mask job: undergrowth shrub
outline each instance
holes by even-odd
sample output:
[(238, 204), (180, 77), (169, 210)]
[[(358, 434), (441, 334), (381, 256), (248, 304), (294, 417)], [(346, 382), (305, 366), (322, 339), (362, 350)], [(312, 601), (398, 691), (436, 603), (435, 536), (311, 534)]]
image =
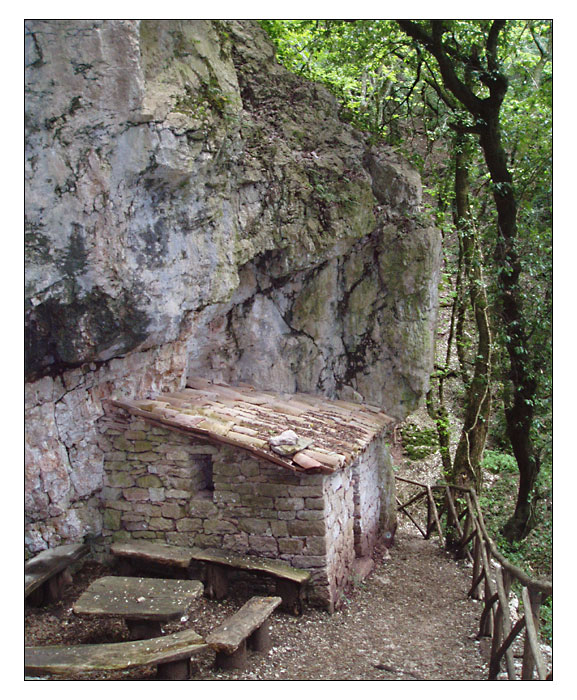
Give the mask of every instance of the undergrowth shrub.
[(422, 428), (412, 423), (408, 423), (401, 429), (401, 438), (404, 451), (408, 458), (414, 461), (421, 460), (439, 450), (439, 445), (436, 428)]

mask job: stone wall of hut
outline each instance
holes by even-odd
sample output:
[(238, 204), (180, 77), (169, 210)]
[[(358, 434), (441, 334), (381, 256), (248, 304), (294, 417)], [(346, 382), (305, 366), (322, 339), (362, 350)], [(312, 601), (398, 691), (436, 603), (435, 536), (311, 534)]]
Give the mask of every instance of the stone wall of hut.
[(383, 468), (385, 457), (383, 439), (374, 439), (367, 448), (353, 471), (355, 515), (354, 528), (354, 537), (355, 553), (357, 557), (371, 556), (378, 539), (380, 527), (383, 484)]
[(378, 446), (370, 446), (356, 466), (331, 474), (294, 473), (231, 446), (209, 444), (193, 437), (157, 426), (120, 410), (102, 421), (102, 445), (105, 452), (105, 485), (103, 491), (103, 534), (106, 542), (135, 539), (158, 539), (170, 544), (222, 548), (283, 560), (296, 567), (310, 570), (309, 603), (331, 609), (337, 605), (350, 578), (355, 557), (370, 555), (369, 547), (374, 543), (379, 517), (378, 469), (375, 460), (379, 454)]

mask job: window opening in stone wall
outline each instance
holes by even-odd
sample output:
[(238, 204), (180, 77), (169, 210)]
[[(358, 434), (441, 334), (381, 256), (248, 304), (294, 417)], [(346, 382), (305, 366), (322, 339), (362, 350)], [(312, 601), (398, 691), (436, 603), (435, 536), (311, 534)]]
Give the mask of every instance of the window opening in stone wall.
[(194, 498), (202, 500), (212, 500), (214, 491), (213, 468), (213, 461), (211, 455), (195, 455), (195, 465), (197, 469), (198, 488)]

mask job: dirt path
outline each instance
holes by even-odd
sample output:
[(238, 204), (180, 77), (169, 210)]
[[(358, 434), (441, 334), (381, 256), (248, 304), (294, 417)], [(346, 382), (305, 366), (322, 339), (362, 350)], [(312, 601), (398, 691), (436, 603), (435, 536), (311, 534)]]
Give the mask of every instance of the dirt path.
[[(481, 605), (466, 598), (470, 575), (462, 563), (456, 563), (433, 542), (424, 540), (401, 525), (389, 559), (379, 556), (374, 570), (366, 580), (355, 587), (343, 608), (332, 615), (311, 608), (298, 618), (276, 613), (271, 620), (273, 647), (267, 654), (251, 654), (247, 670), (220, 672), (213, 668), (214, 653), (208, 651), (201, 661), (196, 678), (202, 680), (482, 680), (487, 678), (487, 670), (475, 638)], [(80, 572), (60, 604), (26, 612), (26, 644), (66, 643), (71, 644), (124, 640), (128, 637), (121, 621), (89, 621), (74, 617), (71, 608), (73, 602), (92, 579), (105, 573), (100, 565), (92, 564)], [(239, 589), (232, 599), (218, 603), (201, 599), (182, 626), (165, 630), (170, 631), (187, 626), (205, 635), (239, 607), (249, 594)], [(78, 677), (92, 679), (153, 679), (153, 669), (136, 669), (130, 672)]]
[(353, 591), (345, 607), (331, 616), (315, 611), (309, 611), (299, 619), (282, 616), (275, 619), (272, 634), (275, 645), (267, 655), (252, 655), (249, 671), (240, 673), (219, 673), (208, 669), (201, 674), (202, 678), (357, 680), (484, 680), (487, 676), (487, 668), (481, 657), (479, 643), (475, 639), (481, 605), (466, 599), (470, 574), (434, 544), (401, 529), (390, 559), (380, 560), (371, 575)]

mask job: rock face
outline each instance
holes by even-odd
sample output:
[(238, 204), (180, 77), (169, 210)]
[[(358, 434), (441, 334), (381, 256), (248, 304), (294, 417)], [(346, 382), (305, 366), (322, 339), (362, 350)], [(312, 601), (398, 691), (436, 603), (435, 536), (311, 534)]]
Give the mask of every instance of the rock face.
[(359, 395), (400, 419), (415, 408), (425, 389), (432, 362), (440, 254), (439, 236), (420, 215), (421, 190), (418, 175), (390, 147), (372, 147), (364, 136), (339, 120), (337, 103), (323, 87), (303, 81), (278, 65), (267, 37), (253, 22), (80, 20), (42, 21), (26, 21), (26, 78), (27, 176), (26, 205), (27, 542), (32, 551), (101, 530), (100, 496), (103, 480), (103, 459), (96, 427), (105, 399), (181, 388), (189, 372), (215, 380), (244, 381), (275, 391), (311, 391), (354, 400)]

